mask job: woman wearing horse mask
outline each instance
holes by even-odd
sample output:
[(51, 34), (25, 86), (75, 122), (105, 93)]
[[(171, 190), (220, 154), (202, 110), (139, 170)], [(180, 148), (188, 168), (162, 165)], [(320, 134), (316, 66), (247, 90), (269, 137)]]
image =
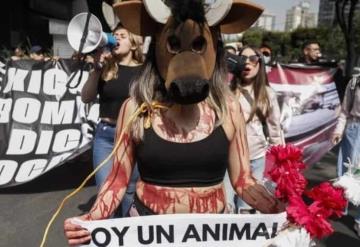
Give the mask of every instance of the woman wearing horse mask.
[[(220, 4), (223, 14), (219, 16), (219, 9), (214, 10), (209, 6), (204, 6), (203, 1), (158, 1), (126, 1), (115, 5), (115, 10), (120, 19), (135, 32), (144, 36), (152, 34), (153, 38), (141, 74), (133, 84), (131, 90), (131, 97), (122, 105), (117, 124), (117, 146), (112, 170), (100, 192), (90, 212), (79, 218), (83, 220), (106, 219), (112, 214), (122, 200), (136, 161), (139, 168), (140, 178), (137, 183), (135, 200), (128, 214), (142, 216), (147, 215), (187, 213), (224, 213), (226, 202), (223, 183), (225, 171), (229, 170), (231, 182), (237, 194), (254, 207), (265, 213), (279, 212), (279, 204), (251, 175), (245, 125), (238, 101), (232, 95), (225, 83), (226, 75), (223, 55), (224, 51), (220, 36), (220, 25), (224, 25), (222, 32), (237, 32), (250, 26), (263, 11), (259, 6), (240, 1), (225, 1)], [(65, 234), (70, 245), (83, 243), (92, 239), (89, 232), (67, 219), (64, 224)], [(166, 11), (158, 12), (162, 5)], [(164, 12), (172, 15), (161, 16)], [(238, 22), (237, 16), (244, 17)], [(133, 18), (139, 16), (139, 21)]]

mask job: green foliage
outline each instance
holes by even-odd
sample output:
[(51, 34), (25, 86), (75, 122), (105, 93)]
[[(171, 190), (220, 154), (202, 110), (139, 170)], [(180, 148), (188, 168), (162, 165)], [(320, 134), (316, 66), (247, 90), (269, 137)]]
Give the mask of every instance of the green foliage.
[[(243, 36), (243, 43), (246, 44), (258, 47), (263, 43), (265, 43), (271, 47), (273, 51), (273, 58), (280, 62), (287, 63), (298, 60), (302, 53), (302, 47), (304, 43), (309, 40), (314, 40), (319, 42), (322, 50), (322, 54), (328, 59), (338, 61), (346, 57), (346, 49), (343, 34), (338, 26), (334, 28), (329, 27), (309, 28), (300, 28), (290, 32), (270, 32), (252, 28), (246, 31)], [(359, 26), (356, 32), (358, 41), (360, 41), (360, 14), (357, 24)], [(357, 42), (359, 48), (360, 50), (360, 42)]]
[(244, 33), (242, 40), (242, 42), (244, 45), (248, 45), (258, 47), (260, 46), (262, 41), (263, 35), (263, 30), (258, 28), (252, 28), (250, 29)]

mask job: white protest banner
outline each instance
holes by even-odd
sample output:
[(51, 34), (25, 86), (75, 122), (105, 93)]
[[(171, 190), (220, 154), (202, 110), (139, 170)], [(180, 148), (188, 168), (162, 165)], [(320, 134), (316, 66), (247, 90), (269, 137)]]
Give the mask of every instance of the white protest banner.
[(241, 246), (252, 247), (257, 247), (264, 246), (268, 240), (275, 237), (277, 232), (281, 229), (286, 220), (286, 213), (279, 214), (257, 214), (253, 215), (217, 214), (186, 214), (164, 215), (125, 218), (94, 221), (86, 221), (74, 220), (74, 223), (79, 224), (91, 232), (92, 239), (90, 245), (82, 245), (89, 247), (103, 247), (108, 246), (115, 247), (119, 246), (130, 247), (139, 247), (143, 246), (160, 247), (167, 247), (171, 246), (182, 247), (188, 246), (195, 247), (216, 247), (220, 246), (229, 247), (237, 247)]

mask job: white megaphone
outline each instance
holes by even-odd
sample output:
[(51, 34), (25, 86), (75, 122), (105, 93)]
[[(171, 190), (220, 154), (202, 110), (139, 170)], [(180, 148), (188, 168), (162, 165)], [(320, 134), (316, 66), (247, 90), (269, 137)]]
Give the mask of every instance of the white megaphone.
[[(85, 39), (81, 53), (88, 53), (100, 47), (108, 46), (112, 47), (116, 46), (117, 42), (115, 38), (111, 33), (107, 33), (103, 32), (101, 23), (98, 18), (94, 14), (90, 14), (88, 25), (88, 34)], [(81, 41), (86, 23), (88, 13), (84, 12), (85, 13), (80, 13), (73, 17), (70, 22), (67, 29), (67, 38), (69, 43), (74, 50), (79, 51)]]

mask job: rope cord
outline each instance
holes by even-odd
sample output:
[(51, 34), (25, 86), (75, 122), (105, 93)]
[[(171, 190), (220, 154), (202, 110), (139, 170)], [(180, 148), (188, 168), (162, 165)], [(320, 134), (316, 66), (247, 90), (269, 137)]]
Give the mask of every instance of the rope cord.
[[(130, 117), (122, 131), (112, 151), (106, 158), (106, 159), (99, 164), (83, 181), (78, 187), (64, 198), (55, 212), (48, 223), (44, 233), (40, 247), (44, 247), (51, 226), (62, 209), (66, 201), (79, 192), (101, 167), (105, 165), (108, 161), (115, 153), (119, 147), (121, 143), (122, 138), (124, 134), (133, 122), (140, 114), (149, 113), (156, 109), (165, 109), (169, 108), (157, 102), (152, 102), (150, 105), (145, 103), (142, 104)], [(147, 115), (150, 116), (150, 114)]]

